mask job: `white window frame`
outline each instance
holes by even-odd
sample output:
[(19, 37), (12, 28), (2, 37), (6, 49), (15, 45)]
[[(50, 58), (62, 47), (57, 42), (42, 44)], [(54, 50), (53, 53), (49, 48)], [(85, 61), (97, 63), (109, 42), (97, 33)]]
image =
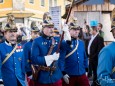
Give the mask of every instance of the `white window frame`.
[[(45, 0), (41, 0), (40, 3), (41, 1), (40, 5), (41, 7), (45, 7), (45, 2)], [(43, 1), (44, 1), (44, 3), (42, 3)]]
[[(56, 0), (54, 0), (54, 7), (55, 6), (57, 6), (57, 2), (59, 1)], [(56, 1), (56, 4), (55, 2)]]
[(3, 4), (4, 2), (4, 0), (2, 0), (2, 3), (1, 0), (0, 1), (0, 4)]
[(49, 8), (53, 6), (53, 0), (49, 0)]
[(29, 0), (30, 5), (31, 4), (34, 4), (34, 0), (31, 2), (31, 0)]

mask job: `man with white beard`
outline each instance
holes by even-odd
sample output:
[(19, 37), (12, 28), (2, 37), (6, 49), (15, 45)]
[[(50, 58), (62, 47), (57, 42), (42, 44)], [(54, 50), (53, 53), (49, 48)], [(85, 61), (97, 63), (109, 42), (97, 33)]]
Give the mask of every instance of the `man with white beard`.
[(3, 81), (4, 85), (5, 86), (26, 86), (25, 83), (25, 78), (24, 67), (24, 63), (23, 52), (22, 45), (17, 42), (17, 28), (14, 22), (14, 17), (13, 15), (9, 15), (8, 18), (8, 22), (5, 27), (4, 30), (5, 42), (1, 43), (0, 46), (0, 61), (2, 76)]

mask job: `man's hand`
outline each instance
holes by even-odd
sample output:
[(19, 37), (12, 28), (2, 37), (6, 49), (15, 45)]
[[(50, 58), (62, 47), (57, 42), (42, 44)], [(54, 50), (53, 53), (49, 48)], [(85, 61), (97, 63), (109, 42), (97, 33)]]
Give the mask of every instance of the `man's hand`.
[(59, 59), (59, 53), (56, 53), (56, 51), (53, 55), (49, 55), (45, 56), (46, 65), (49, 66), (53, 63), (52, 62)]
[(68, 25), (66, 24), (64, 24), (63, 27), (62, 31), (66, 32), (65, 33), (69, 31)]
[(69, 32), (68, 25), (66, 23), (63, 27), (62, 31), (64, 31), (64, 40), (67, 40), (71, 41), (71, 37)]
[(69, 85), (69, 78), (70, 78), (68, 74), (67, 74), (63, 76), (63, 78), (67, 85), (68, 83)]

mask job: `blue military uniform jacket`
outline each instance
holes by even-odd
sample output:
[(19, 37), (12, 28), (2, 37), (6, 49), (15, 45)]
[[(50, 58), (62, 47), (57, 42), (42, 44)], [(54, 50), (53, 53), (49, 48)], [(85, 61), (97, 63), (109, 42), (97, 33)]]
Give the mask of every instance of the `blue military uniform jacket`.
[(66, 49), (62, 52), (61, 57), (65, 56), (69, 53), (75, 48), (78, 43), (76, 42), (80, 42), (79, 43), (77, 50), (71, 55), (65, 59), (65, 70), (64, 70), (67, 74), (71, 76), (72, 74), (72, 76), (75, 75), (79, 75), (77, 76), (82, 75), (86, 73), (85, 69), (88, 68), (88, 59), (86, 55), (84, 43), (83, 41), (79, 40), (78, 41), (74, 39), (72, 39), (71, 44), (72, 45), (68, 44), (64, 45), (66, 47), (63, 49)]
[(31, 65), (30, 61), (31, 53), (31, 49), (33, 40), (32, 39), (24, 45), (24, 51), (25, 63), (25, 71), (27, 72), (31, 72)]
[[(1, 68), (3, 81), (4, 81), (4, 86), (18, 86), (17, 83), (17, 79), (21, 84), (22, 86), (26, 86), (25, 83), (25, 75), (23, 69), (24, 62), (23, 57), (23, 50), (21, 45), (19, 43), (18, 46), (16, 50), (7, 61), (3, 64)], [(9, 44), (6, 42), (2, 43), (0, 45), (0, 65), (6, 57), (13, 49), (13, 47)]]
[[(0, 81), (2, 81), (1, 69), (1, 63), (0, 66)], [(3, 43), (5, 40), (4, 36), (2, 39), (2, 42), (0, 42), (0, 44)]]
[(98, 59), (99, 57), (98, 62), (98, 66), (97, 70), (98, 80), (101, 86), (115, 86), (115, 70), (112, 74), (112, 71), (115, 66), (115, 42), (112, 42), (112, 43), (108, 45), (105, 47), (100, 51), (99, 55)]
[[(32, 55), (31, 60), (33, 64), (37, 65), (46, 66), (45, 57), (47, 54), (52, 43), (52, 40), (48, 38), (46, 38), (42, 36), (37, 38), (33, 41), (32, 50)], [(54, 83), (61, 79), (62, 77), (62, 72), (63, 68), (64, 64), (63, 66), (64, 62), (64, 57), (61, 58), (60, 57), (58, 61), (56, 61), (55, 65), (56, 67), (56, 69), (51, 76), (50, 73), (52, 72), (48, 71), (44, 71), (42, 69), (39, 73), (38, 82), (43, 84), (47, 84)], [(51, 54), (54, 54), (52, 53), (56, 52), (58, 46), (59, 40), (59, 38), (53, 38), (55, 39), (55, 43), (54, 48)]]

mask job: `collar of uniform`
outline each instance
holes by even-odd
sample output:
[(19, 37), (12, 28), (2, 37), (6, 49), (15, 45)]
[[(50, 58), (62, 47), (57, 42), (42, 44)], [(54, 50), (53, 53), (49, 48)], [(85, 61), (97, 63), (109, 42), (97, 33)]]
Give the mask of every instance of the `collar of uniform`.
[(76, 40), (76, 38), (72, 37), (71, 38), (72, 40)]
[(5, 41), (6, 45), (11, 46), (12, 46), (11, 43), (6, 40)]
[(49, 40), (53, 37), (49, 36), (48, 36), (43, 33), (42, 35), (45, 39)]
[(6, 45), (14, 47), (15, 45), (16, 44), (12, 44), (6, 40), (5, 41)]
[(33, 39), (30, 39), (30, 42), (33, 42)]

